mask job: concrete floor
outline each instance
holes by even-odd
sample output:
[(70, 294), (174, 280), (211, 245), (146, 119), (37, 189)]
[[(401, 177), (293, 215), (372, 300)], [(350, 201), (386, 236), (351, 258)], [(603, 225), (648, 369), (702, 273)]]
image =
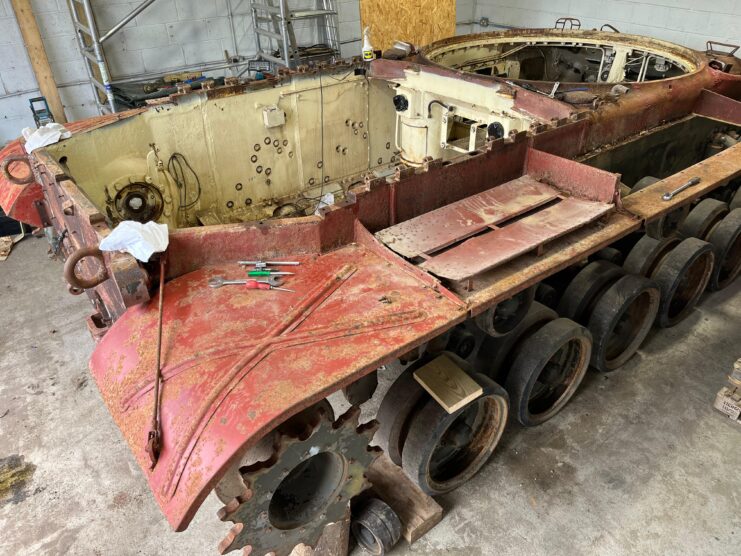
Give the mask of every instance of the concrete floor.
[[(704, 297), (700, 308), (676, 328), (652, 333), (640, 353), (613, 376), (589, 375), (573, 402), (555, 419), (536, 429), (509, 428), (491, 461), (469, 484), (440, 500), (446, 511), (443, 522), (412, 547), (399, 546), (393, 554), (489, 555), (741, 554), (741, 428), (711, 409), (714, 396), (741, 350), (741, 279), (726, 291)], [(210, 555), (228, 527), (215, 519), (218, 502), (210, 497), (186, 533), (171, 533), (87, 372), (87, 358), (94, 347), (83, 322), (90, 309), (85, 297), (70, 297), (61, 279), (61, 264), (47, 259), (45, 241), (31, 238), (16, 246), (8, 261), (0, 263), (0, 469), (14, 467), (17, 480), (8, 494), (0, 483), (0, 555), (156, 555), (175, 554)]]

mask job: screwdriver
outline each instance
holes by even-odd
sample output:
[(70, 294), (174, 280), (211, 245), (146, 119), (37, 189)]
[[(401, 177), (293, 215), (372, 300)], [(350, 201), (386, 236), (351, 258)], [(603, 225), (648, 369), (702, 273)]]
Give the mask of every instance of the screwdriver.
[(260, 281), (252, 279), (243, 279), (227, 280), (220, 276), (216, 276), (209, 280), (208, 285), (213, 288), (219, 288), (225, 285), (243, 285), (248, 289), (272, 290), (276, 290), (288, 292), (294, 292), (294, 290), (278, 287), (275, 284), (279, 283), (277, 278), (269, 277), (268, 281)]
[(293, 272), (282, 271), (262, 270), (252, 270), (247, 273), (248, 276), (253, 277), (276, 276), (285, 276), (294, 275)]
[(256, 280), (246, 280), (243, 285), (248, 289), (273, 290), (288, 292), (293, 292), (295, 291), (290, 289), (274, 286), (269, 283)]
[(238, 264), (244, 266), (254, 266), (258, 269), (263, 269), (269, 266), (297, 266), (301, 263), (297, 261), (262, 261), (256, 260), (254, 261), (238, 261)]

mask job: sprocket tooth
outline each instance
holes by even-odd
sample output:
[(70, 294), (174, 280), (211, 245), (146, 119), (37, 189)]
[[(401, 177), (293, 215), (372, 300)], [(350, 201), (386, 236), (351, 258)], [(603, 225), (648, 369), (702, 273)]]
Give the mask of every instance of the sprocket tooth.
[(367, 437), (370, 443), (370, 441), (380, 426), (380, 422), (375, 419), (361, 425), (357, 428), (357, 432)]
[[(274, 452), (269, 462), (240, 468), (242, 480), (251, 493), (249, 499), (236, 498), (223, 507), (219, 514), (222, 521), (233, 521), (236, 525), (219, 545), (219, 551), (223, 554), (243, 547), (246, 555), (263, 556), (272, 553), (278, 556), (287, 556), (296, 545), (302, 542), (308, 546), (316, 545), (325, 526), (340, 515), (340, 504), (344, 515), (348, 500), (370, 486), (364, 475), (368, 465), (382, 451), (378, 449), (369, 449), (368, 444), (376, 429), (378, 423), (372, 422), (359, 425), (360, 407), (353, 407), (335, 420), (332, 413), (323, 412), (323, 407), (311, 407), (304, 415), (278, 431), (274, 445)], [(339, 454), (352, 465), (352, 476), (337, 480), (343, 496), (327, 499), (322, 514), (309, 518), (299, 526), (278, 530), (271, 521), (270, 505), (276, 490), (290, 471), (316, 455), (317, 449)], [(302, 438), (295, 436), (295, 432), (305, 428), (308, 423), (311, 431)]]
[(235, 498), (218, 510), (217, 515), (221, 521), (234, 521), (229, 518), (238, 510), (241, 503), (237, 498)]
[(337, 418), (332, 427), (336, 430), (344, 426), (350, 426), (356, 430), (359, 426), (359, 422), (361, 411), (358, 406), (351, 406), (344, 414)]
[(244, 528), (244, 523), (236, 523), (231, 529), (224, 539), (219, 543), (218, 550), (221, 555), (225, 554), (241, 547), (233, 546), (234, 542), (241, 533)]

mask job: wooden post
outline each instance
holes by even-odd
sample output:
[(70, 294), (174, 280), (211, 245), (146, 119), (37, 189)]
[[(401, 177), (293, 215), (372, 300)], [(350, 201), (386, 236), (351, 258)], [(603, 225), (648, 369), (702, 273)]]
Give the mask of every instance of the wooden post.
[(10, 0), (12, 5), (39, 88), (42, 94), (46, 99), (56, 122), (63, 123), (67, 122), (62, 102), (49, 63), (39, 29), (31, 8), (30, 0)]

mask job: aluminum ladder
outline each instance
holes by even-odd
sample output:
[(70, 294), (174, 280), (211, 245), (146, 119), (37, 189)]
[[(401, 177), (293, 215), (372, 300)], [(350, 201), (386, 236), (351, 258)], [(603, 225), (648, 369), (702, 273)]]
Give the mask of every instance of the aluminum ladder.
[[(260, 2), (251, 1), (251, 9), (256, 42), (257, 58), (270, 62), (276, 66), (282, 66), (293, 69), (300, 65), (340, 55), (340, 48), (337, 11), (333, 4), (334, 0), (315, 0), (315, 7), (307, 8), (289, 7), (289, 0), (264, 0)], [(294, 22), (312, 20), (316, 22), (317, 42), (323, 42), (330, 52), (324, 52), (320, 54), (302, 53), (296, 39)]]

